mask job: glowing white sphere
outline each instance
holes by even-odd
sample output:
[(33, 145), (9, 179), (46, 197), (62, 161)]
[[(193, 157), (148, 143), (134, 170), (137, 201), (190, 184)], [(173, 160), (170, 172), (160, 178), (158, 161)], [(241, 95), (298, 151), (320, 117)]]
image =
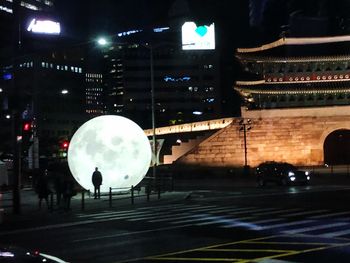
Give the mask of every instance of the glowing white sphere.
[(69, 168), (75, 179), (83, 188), (93, 191), (94, 189), (92, 182), (92, 174), (97, 166), (102, 175), (103, 181), (101, 187), (101, 192), (108, 192), (110, 187), (115, 188), (120, 188), (121, 191), (136, 185), (143, 179), (149, 168), (152, 153), (149, 141), (143, 130), (134, 122), (124, 117), (112, 115), (106, 115), (91, 119), (85, 123), (76, 131), (71, 140), (68, 150), (68, 162)]

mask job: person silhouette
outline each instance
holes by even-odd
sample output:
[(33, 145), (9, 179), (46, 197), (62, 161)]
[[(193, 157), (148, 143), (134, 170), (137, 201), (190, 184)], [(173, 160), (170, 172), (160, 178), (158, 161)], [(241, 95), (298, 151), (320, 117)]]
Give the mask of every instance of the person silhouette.
[(38, 195), (39, 201), (39, 209), (41, 209), (42, 200), (45, 200), (47, 208), (49, 208), (48, 195), (49, 197), (50, 191), (48, 185), (48, 171), (46, 168), (43, 173), (44, 174), (40, 174), (36, 184), (36, 191)]
[(102, 184), (102, 175), (100, 171), (98, 171), (98, 167), (96, 167), (95, 170), (92, 175), (92, 182), (94, 186), (94, 199), (100, 199), (100, 187)]

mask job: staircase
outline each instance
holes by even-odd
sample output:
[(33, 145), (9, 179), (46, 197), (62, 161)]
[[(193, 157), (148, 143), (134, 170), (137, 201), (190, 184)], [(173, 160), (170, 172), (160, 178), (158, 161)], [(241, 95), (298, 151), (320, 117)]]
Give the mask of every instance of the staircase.
[(187, 153), (209, 136), (206, 135), (202, 135), (204, 136), (199, 136), (193, 139), (189, 139), (189, 140), (185, 142), (181, 142), (179, 145), (173, 145), (171, 148), (172, 155), (164, 155), (163, 158), (163, 164), (170, 164), (177, 160), (179, 158)]

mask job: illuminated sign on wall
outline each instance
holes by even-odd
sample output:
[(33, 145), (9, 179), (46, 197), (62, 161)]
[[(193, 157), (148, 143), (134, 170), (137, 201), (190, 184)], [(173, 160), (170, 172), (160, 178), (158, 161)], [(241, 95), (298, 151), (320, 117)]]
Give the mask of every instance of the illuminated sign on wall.
[(201, 25), (197, 26), (194, 22), (185, 22), (182, 27), (182, 49), (185, 50), (214, 50), (215, 48), (215, 36), (214, 23), (213, 23), (209, 26), (205, 25)]
[(60, 23), (54, 21), (48, 20), (42, 20), (32, 19), (27, 28), (27, 31), (35, 33), (50, 34), (58, 35), (61, 31)]
[(3, 75), (3, 79), (6, 80), (11, 80), (12, 78), (12, 74), (8, 73), (7, 73)]
[(184, 81), (188, 81), (192, 78), (188, 76), (175, 78), (173, 77), (166, 76), (165, 78), (164, 76), (164, 81), (167, 82), (175, 82)]

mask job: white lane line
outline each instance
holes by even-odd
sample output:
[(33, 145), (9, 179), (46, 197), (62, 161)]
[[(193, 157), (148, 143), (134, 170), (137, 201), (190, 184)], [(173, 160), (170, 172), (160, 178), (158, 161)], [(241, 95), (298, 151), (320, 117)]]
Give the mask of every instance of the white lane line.
[(194, 225), (199, 226), (210, 225), (215, 224), (230, 223), (232, 224), (234, 222), (238, 223), (239, 221), (251, 219), (255, 218), (253, 217), (232, 218), (228, 218), (226, 219), (224, 218), (217, 217), (213, 220), (208, 222), (198, 223)]
[(97, 237), (85, 238), (84, 239), (72, 240), (73, 243), (89, 241), (102, 239), (109, 238), (114, 238), (123, 236), (136, 235), (149, 233), (163, 231), (187, 227), (192, 226), (192, 224), (188, 224), (188, 225), (175, 226), (171, 226), (154, 229), (144, 230), (131, 232), (117, 233), (119, 234), (101, 236)]
[(324, 210), (315, 210), (302, 212), (289, 214), (283, 215), (281, 216), (286, 217), (291, 217), (305, 215), (317, 213), (322, 213), (327, 212), (330, 210), (326, 210), (322, 209)]
[[(303, 210), (300, 208), (294, 208), (290, 209), (284, 209), (271, 212), (270, 211), (268, 215), (280, 214), (288, 212), (293, 212)], [(267, 213), (262, 212), (260, 213), (254, 213), (254, 215), (261, 216), (259, 215), (264, 215)]]
[(308, 227), (301, 228), (285, 231), (284, 232), (284, 233), (291, 234), (295, 234), (307, 232), (315, 230), (325, 229), (335, 227), (347, 225), (349, 224), (347, 223), (338, 222), (338, 223), (329, 224), (323, 225), (319, 225)]
[(347, 230), (336, 231), (328, 233), (320, 234), (322, 235), (316, 235), (319, 237), (331, 238), (336, 237), (342, 236), (350, 234), (350, 229), (345, 229)]
[(12, 230), (0, 232), (0, 236), (7, 235), (17, 234), (21, 233), (25, 233), (34, 231), (45, 230), (55, 229), (59, 228), (66, 227), (81, 225), (89, 224), (98, 222), (95, 220), (87, 220), (85, 221), (76, 222), (70, 223), (66, 223), (51, 225), (44, 226), (31, 228), (20, 229), (16, 230)]
[(273, 225), (261, 226), (260, 230), (263, 230), (270, 229), (283, 227), (290, 226), (305, 224), (315, 222), (314, 220), (304, 220), (300, 221), (297, 221), (285, 223), (277, 224)]
[(314, 219), (320, 219), (330, 217), (344, 215), (350, 214), (349, 210), (348, 212), (344, 212), (330, 213), (328, 214), (315, 216), (309, 217), (307, 218)]

